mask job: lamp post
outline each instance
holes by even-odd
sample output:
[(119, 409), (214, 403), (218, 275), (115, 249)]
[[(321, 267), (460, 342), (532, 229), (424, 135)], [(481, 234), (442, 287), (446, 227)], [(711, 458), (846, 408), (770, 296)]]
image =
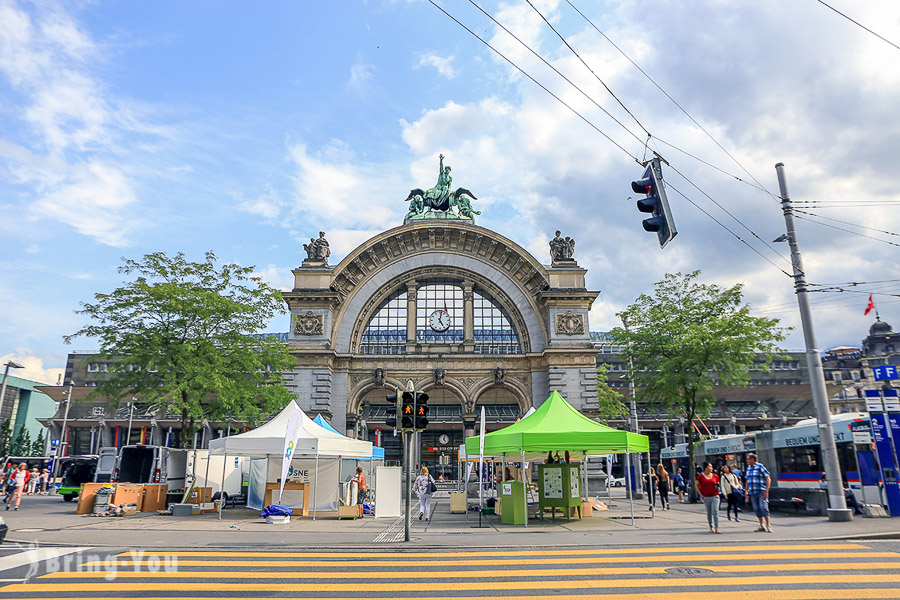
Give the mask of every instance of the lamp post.
[[(636, 395), (633, 377), (634, 371), (633, 361), (629, 353), (628, 364), (628, 384), (630, 403), (630, 428), (635, 433), (640, 433), (638, 415), (636, 405)], [(643, 497), (641, 490), (643, 484), (642, 480), (641, 463), (640, 456), (633, 466), (634, 470), (634, 478), (635, 485), (632, 486), (631, 493), (633, 498), (639, 499)], [(628, 471), (625, 477), (631, 477), (630, 469), (632, 468), (630, 454), (626, 458)], [(627, 335), (628, 333), (628, 321), (626, 316), (622, 316), (622, 322)], [(630, 350), (630, 338), (628, 344)]]
[(7, 383), (8, 373), (11, 368), (19, 369), (24, 368), (24, 366), (10, 360), (5, 365), (4, 373), (3, 378), (2, 385), (0, 385), (0, 422), (2, 422), (2, 412), (3, 402), (5, 397), (5, 393), (7, 388)]
[(132, 427), (133, 414), (134, 410), (134, 405), (136, 398), (132, 397), (130, 404), (130, 408), (129, 421), (127, 435), (124, 445), (130, 445), (130, 439)]
[(60, 444), (60, 451), (59, 458), (61, 458), (65, 455), (67, 448), (67, 423), (69, 408), (72, 400), (72, 396), (74, 381), (70, 381), (68, 389), (66, 393), (66, 406), (64, 414)]

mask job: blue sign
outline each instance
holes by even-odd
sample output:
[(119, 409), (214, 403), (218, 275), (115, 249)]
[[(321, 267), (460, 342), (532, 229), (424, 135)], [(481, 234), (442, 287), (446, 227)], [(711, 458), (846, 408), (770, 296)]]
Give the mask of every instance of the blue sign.
[(891, 380), (895, 380), (899, 378), (898, 375), (897, 366), (893, 365), (881, 365), (873, 367), (874, 377), (876, 381)]
[(870, 413), (873, 437), (880, 464), (884, 486), (884, 493), (887, 500), (889, 515), (894, 516), (900, 516), (900, 486), (897, 479), (898, 470), (893, 451), (887, 417), (884, 413)]

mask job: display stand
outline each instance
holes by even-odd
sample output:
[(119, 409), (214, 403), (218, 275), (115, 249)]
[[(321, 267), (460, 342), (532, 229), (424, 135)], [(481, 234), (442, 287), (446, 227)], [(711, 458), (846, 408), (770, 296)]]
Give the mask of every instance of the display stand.
[(556, 508), (562, 509), (565, 513), (567, 520), (571, 520), (573, 508), (577, 510), (579, 519), (581, 518), (581, 511), (582, 501), (580, 471), (578, 464), (568, 463), (550, 464), (538, 465), (539, 507), (539, 517), (544, 518), (544, 512), (547, 508), (551, 508), (551, 517), (554, 521)]
[(507, 481), (500, 483), (500, 500), (502, 508), (501, 515), (501, 523), (512, 525), (524, 525), (526, 522), (525, 514), (526, 510), (524, 490), (524, 483), (521, 481)]

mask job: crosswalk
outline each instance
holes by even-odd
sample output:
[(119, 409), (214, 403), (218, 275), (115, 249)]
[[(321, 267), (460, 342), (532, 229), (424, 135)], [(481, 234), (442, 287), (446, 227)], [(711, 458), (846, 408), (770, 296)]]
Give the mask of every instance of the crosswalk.
[(679, 600), (683, 598), (706, 598), (727, 593), (727, 598), (750, 600), (775, 598), (784, 600), (900, 598), (900, 553), (858, 543), (811, 543), (632, 547), (624, 548), (564, 548), (511, 550), (395, 551), (350, 552), (332, 551), (124, 551), (104, 555), (79, 552), (71, 565), (0, 587), (0, 600), (75, 600), (86, 598), (177, 600), (272, 598), (386, 599), (415, 598), (443, 599), (519, 597), (524, 600), (592, 598), (642, 600)]

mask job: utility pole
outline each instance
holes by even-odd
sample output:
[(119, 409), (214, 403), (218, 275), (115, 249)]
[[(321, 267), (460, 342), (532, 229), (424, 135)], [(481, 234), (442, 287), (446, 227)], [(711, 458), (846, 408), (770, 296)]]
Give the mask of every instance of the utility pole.
[[(412, 421), (412, 428), (403, 431), (403, 435), (405, 462), (406, 485), (404, 494), (405, 498), (405, 513), (404, 542), (410, 542), (411, 497), (412, 491), (411, 470), (410, 468), (412, 460), (412, 442), (415, 438), (415, 420), (416, 416), (415, 403), (416, 398), (414, 385), (412, 380), (408, 380), (406, 386), (406, 391), (412, 395), (413, 402)], [(398, 420), (402, 428), (402, 416), (398, 416)]]
[[(635, 433), (640, 433), (639, 426), (638, 415), (636, 405), (636, 395), (633, 377), (634, 371), (633, 361), (629, 351), (628, 362), (628, 383), (630, 403), (630, 429)], [(634, 480), (635, 484), (631, 486), (631, 493), (633, 498), (638, 499), (643, 498), (642, 489), (642, 472), (640, 456), (633, 466), (634, 472)], [(626, 466), (627, 472), (625, 477), (631, 477), (632, 462), (631, 455), (627, 455), (628, 464)], [(623, 326), (628, 336), (628, 321), (626, 316), (622, 316)], [(630, 339), (629, 337), (628, 346), (630, 351)]]
[(807, 284), (793, 220), (792, 205), (788, 193), (783, 163), (777, 163), (776, 169), (786, 227), (786, 236), (791, 252), (795, 290), (798, 301), (806, 349), (808, 368), (814, 404), (816, 410), (821, 453), (823, 458), (829, 499), (828, 517), (830, 521), (852, 521), (852, 512), (847, 508), (843, 488), (834, 433), (826, 391), (824, 372), (820, 353), (817, 347), (808, 295)]

